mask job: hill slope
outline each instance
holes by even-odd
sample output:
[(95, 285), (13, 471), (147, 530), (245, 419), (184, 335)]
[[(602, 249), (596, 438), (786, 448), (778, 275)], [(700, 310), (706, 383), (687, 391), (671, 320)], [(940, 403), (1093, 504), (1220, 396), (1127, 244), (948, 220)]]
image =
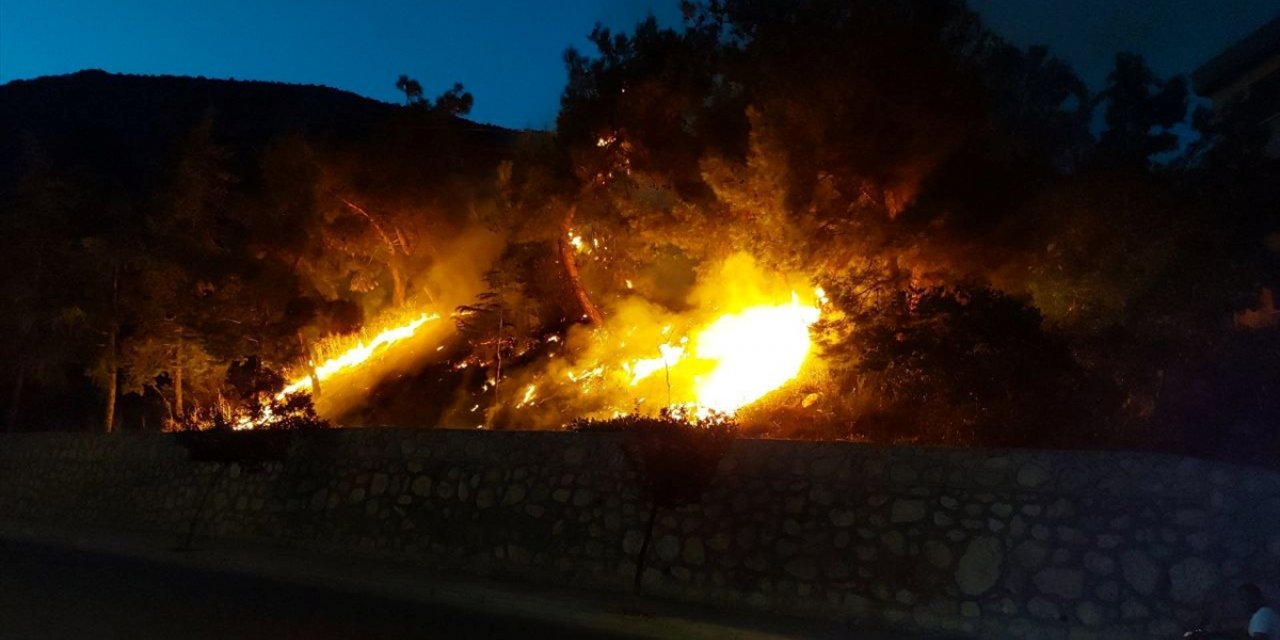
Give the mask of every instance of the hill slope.
[[(71, 74), (15, 81), (0, 86), (0, 187), (11, 183), (21, 171), (25, 147), (34, 140), (53, 166), (61, 172), (85, 173), (110, 179), (135, 192), (147, 189), (188, 131), (206, 115), (214, 117), (219, 141), (230, 146), (241, 158), (252, 158), (272, 139), (295, 133), (314, 139), (356, 139), (366, 136), (373, 127), (392, 118), (400, 107), (324, 86), (170, 76), (138, 76), (87, 70)], [(514, 132), (457, 118), (454, 123), (469, 145), (490, 150), (508, 149), (514, 138)]]

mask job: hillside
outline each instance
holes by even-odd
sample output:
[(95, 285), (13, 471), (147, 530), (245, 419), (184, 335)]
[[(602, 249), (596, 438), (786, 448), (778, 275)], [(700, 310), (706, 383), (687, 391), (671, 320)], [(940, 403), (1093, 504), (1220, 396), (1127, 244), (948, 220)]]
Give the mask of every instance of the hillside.
[[(110, 179), (136, 193), (147, 190), (185, 135), (205, 116), (213, 117), (218, 138), (242, 159), (252, 159), (270, 140), (298, 133), (312, 140), (360, 140), (370, 135), (373, 128), (393, 118), (400, 107), (324, 86), (189, 77), (112, 74), (99, 70), (87, 70), (71, 74), (14, 81), (0, 86), (0, 186), (10, 184), (20, 172), (24, 146), (34, 139), (52, 166), (64, 173), (73, 172)], [(452, 127), (479, 153), (502, 153), (514, 140), (514, 132), (457, 118)]]

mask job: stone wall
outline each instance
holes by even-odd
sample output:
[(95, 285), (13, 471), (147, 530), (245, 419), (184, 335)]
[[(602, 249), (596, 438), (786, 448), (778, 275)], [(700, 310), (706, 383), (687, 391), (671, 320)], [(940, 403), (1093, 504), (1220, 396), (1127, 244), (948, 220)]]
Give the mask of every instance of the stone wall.
[[(678, 599), (984, 637), (1171, 637), (1219, 611), (1237, 582), (1258, 581), (1274, 600), (1280, 592), (1280, 473), (1168, 456), (1132, 454), (889, 448), (849, 444), (746, 440), (735, 443), (702, 504), (659, 516), (646, 579), (647, 592)], [(615, 434), (368, 429), (336, 431), (295, 444), (287, 461), (252, 473), (234, 466), (220, 475), (214, 463), (193, 463), (171, 437), (36, 434), (0, 436), (0, 518), (86, 527), (180, 532), (211, 480), (206, 535), (257, 539), (420, 562), (437, 568), (620, 590), (629, 588), (645, 510)]]

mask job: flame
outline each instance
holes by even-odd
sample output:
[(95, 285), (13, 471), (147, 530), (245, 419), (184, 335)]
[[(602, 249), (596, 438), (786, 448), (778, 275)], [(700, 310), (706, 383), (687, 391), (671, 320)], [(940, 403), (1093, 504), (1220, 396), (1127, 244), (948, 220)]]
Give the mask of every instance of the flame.
[(801, 273), (779, 273), (760, 267), (751, 255), (738, 252), (704, 274), (687, 296), (688, 308), (677, 312), (633, 294), (613, 306), (603, 326), (574, 328), (541, 368), (518, 375), (508, 391), (498, 391), (496, 399), (526, 413), (523, 424), (576, 417), (599, 418), (635, 413), (654, 414), (666, 408), (680, 409), (680, 415), (696, 418), (716, 413), (732, 415), (800, 377), (814, 350), (809, 328), (817, 322), (827, 302), (826, 292), (816, 287), (798, 293), (790, 284), (808, 277)]
[(812, 348), (809, 327), (819, 319), (819, 308), (801, 304), (793, 293), (793, 301), (788, 305), (751, 307), (739, 313), (723, 315), (700, 333), (695, 341), (697, 358), (716, 361), (715, 367), (710, 374), (696, 380), (697, 405), (701, 408), (731, 414), (794, 379), (799, 373)]
[[(373, 337), (367, 345), (361, 341), (355, 346), (315, 367), (316, 376), (323, 381), (346, 370), (357, 367), (367, 361), (380, 349), (413, 336), (417, 329), (426, 323), (440, 318), (439, 314), (424, 314), (405, 324), (387, 329)], [(311, 377), (307, 375), (297, 379), (281, 391), (277, 397), (282, 398), (286, 395), (310, 389), (312, 385)]]
[(663, 344), (659, 346), (660, 357), (649, 359), (642, 359), (623, 364), (624, 369), (632, 374), (631, 385), (634, 386), (657, 371), (667, 369), (678, 362), (684, 356), (684, 347)]
[[(632, 295), (617, 306), (603, 327), (581, 327), (569, 333), (547, 335), (546, 343), (557, 343), (540, 368), (500, 381), (494, 375), (485, 379), (467, 414), (481, 412), (481, 393), (512, 408), (562, 421), (566, 416), (602, 417), (636, 413), (656, 413), (663, 408), (676, 408), (691, 418), (717, 413), (732, 415), (799, 377), (814, 348), (809, 331), (828, 303), (826, 293), (818, 286), (802, 297), (788, 284), (804, 274), (780, 274), (762, 270), (749, 255), (741, 254), (726, 260), (715, 275), (701, 282), (689, 299), (689, 310), (675, 312)], [(413, 336), (425, 324), (439, 319), (441, 315), (424, 313), (407, 322), (389, 328), (334, 355), (314, 368), (319, 381), (349, 373), (358, 373), (376, 355)], [(312, 389), (311, 375), (300, 375), (275, 397), (282, 400), (289, 394)], [(239, 420), (236, 428), (251, 428), (268, 424), (277, 418), (268, 414)], [(571, 244), (587, 254), (593, 250), (593, 243), (570, 231)], [(466, 369), (472, 362), (464, 360), (451, 366), (456, 370)], [(812, 393), (803, 401), (806, 407), (817, 401)]]
[[(702, 370), (706, 373), (692, 375), (692, 401), (679, 404), (695, 416), (705, 416), (712, 412), (732, 414), (792, 380), (798, 375), (813, 347), (808, 328), (820, 317), (819, 307), (801, 303), (793, 292), (791, 304), (753, 306), (738, 312), (723, 314), (699, 331), (693, 341), (695, 346), (692, 358), (688, 358), (685, 347), (666, 344), (659, 346), (661, 357), (626, 361), (620, 368), (630, 376), (630, 386), (634, 387), (659, 370), (666, 369), (668, 379), (689, 379), (691, 370)], [(665, 326), (662, 334), (670, 333), (670, 326)]]
[(519, 408), (523, 407), (531, 403), (535, 399), (536, 391), (536, 385), (529, 385), (520, 401), (516, 406)]
[[(354, 346), (327, 360), (315, 368), (316, 377), (322, 381), (359, 367), (380, 351), (396, 343), (412, 337), (422, 325), (439, 319), (441, 315), (434, 313), (424, 313), (406, 323), (387, 329), (377, 334), (367, 344), (361, 340)], [(268, 407), (260, 416), (241, 416), (232, 427), (238, 430), (255, 428), (271, 422), (275, 418)], [(275, 400), (284, 400), (287, 395), (312, 389), (312, 381), (309, 374), (294, 380), (275, 396)]]

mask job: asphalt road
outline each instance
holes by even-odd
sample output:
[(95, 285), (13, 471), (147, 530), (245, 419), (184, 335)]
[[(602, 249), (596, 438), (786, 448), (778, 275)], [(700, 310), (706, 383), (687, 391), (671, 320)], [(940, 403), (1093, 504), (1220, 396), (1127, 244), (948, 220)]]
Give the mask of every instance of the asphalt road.
[(0, 539), (0, 639), (179, 639), (232, 638), (282, 640), (414, 638), (428, 639), (599, 638), (598, 634), (521, 620), (486, 617), (417, 603), (271, 581), (245, 575), (198, 570), (58, 546), (50, 546)]

